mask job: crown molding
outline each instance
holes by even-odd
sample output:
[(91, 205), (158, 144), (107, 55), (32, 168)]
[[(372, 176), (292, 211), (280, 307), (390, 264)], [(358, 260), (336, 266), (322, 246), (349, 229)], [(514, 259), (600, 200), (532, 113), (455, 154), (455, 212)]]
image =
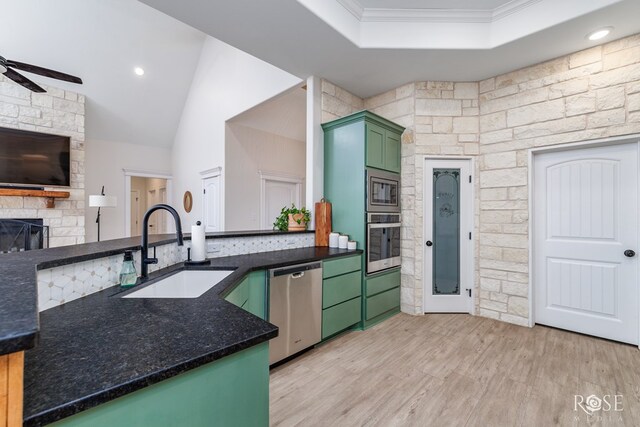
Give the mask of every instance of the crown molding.
[(358, 0), (335, 0), (340, 4), (357, 19), (361, 22), (363, 15), (364, 11), (364, 7), (360, 4)]
[(366, 8), (357, 0), (335, 0), (357, 19), (362, 22), (411, 22), (434, 23), (490, 23), (519, 12), (541, 1), (542, 0), (513, 0), (492, 10), (460, 9), (410, 9), (388, 8)]

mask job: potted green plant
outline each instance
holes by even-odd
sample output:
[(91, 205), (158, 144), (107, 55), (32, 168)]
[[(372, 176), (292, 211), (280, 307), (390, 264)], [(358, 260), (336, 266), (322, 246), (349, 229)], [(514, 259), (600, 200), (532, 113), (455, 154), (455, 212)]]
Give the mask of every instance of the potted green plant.
[(290, 206), (292, 207), (283, 207), (280, 214), (274, 223), (274, 229), (282, 231), (302, 231), (307, 229), (311, 214), (309, 210), (305, 209), (304, 207), (299, 209), (295, 207), (295, 203)]

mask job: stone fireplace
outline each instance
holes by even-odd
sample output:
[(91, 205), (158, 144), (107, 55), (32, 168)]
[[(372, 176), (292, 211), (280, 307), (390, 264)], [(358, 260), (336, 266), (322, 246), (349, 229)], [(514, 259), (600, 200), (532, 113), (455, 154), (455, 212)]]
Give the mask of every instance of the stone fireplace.
[[(85, 239), (84, 217), (85, 201), (85, 189), (84, 152), (85, 136), (84, 122), (85, 112), (85, 97), (76, 93), (41, 84), (47, 93), (33, 93), (0, 75), (0, 127), (12, 128), (71, 137), (71, 188), (44, 188), (48, 190), (62, 190), (70, 192), (70, 198), (56, 200), (54, 207), (48, 209), (46, 197), (0, 196), (0, 219), (7, 219), (31, 221), (34, 217), (42, 220), (42, 226), (48, 227), (48, 241), (50, 247), (54, 247), (84, 243)], [(32, 230), (37, 229), (32, 224)]]

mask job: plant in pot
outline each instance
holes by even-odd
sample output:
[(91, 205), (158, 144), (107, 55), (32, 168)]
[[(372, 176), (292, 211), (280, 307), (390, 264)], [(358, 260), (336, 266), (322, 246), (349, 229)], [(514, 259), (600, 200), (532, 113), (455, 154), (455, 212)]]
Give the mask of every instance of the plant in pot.
[(295, 203), (290, 206), (292, 207), (283, 207), (280, 214), (274, 223), (274, 229), (282, 231), (302, 231), (307, 229), (311, 214), (309, 210), (305, 209), (304, 207), (299, 209), (295, 207)]

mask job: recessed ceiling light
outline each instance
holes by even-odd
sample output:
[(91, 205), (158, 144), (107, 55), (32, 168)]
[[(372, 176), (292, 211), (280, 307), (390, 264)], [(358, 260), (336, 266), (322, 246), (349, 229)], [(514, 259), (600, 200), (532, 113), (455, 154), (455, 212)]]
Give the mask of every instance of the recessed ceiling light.
[(143, 76), (145, 72), (143, 68), (139, 67), (135, 67), (134, 69), (134, 73), (138, 76)]
[(613, 27), (605, 27), (594, 31), (588, 34), (587, 37), (588, 39), (593, 41), (601, 39), (605, 37), (610, 34), (613, 29)]

